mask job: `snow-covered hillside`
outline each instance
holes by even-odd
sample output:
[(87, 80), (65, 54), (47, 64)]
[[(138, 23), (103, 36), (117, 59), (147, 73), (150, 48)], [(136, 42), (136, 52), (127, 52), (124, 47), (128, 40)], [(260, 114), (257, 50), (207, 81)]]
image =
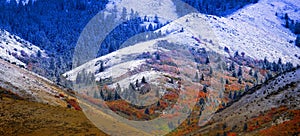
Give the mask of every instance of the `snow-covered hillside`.
[(31, 101), (43, 103), (47, 103), (51, 105), (67, 107), (67, 102), (65, 98), (64, 97), (72, 98), (74, 99), (75, 98), (68, 94), (70, 93), (66, 93), (67, 89), (58, 86), (54, 83), (45, 78), (38, 75), (25, 69), (22, 69), (18, 67), (3, 60), (0, 60), (0, 88), (10, 91), (10, 92), (19, 96), (23, 99)]
[(98, 80), (101, 78), (107, 78), (111, 77), (115, 78), (123, 74), (124, 74), (130, 70), (140, 66), (144, 63), (146, 59), (137, 59), (135, 60), (134, 58), (143, 53), (149, 52), (150, 53), (156, 51), (154, 44), (158, 41), (157, 40), (153, 40), (151, 41), (145, 42), (137, 44), (133, 46), (126, 47), (114, 52), (104, 56), (98, 58), (88, 62), (64, 74), (68, 79), (69, 80), (75, 81), (76, 79), (77, 74), (81, 71), (85, 69), (88, 73), (89, 72), (95, 73), (101, 66), (101, 62), (103, 62), (103, 67), (104, 67), (108, 68), (104, 71), (96, 74), (96, 80)]
[[(205, 15), (198, 13), (189, 14), (174, 21), (158, 30), (156, 32), (160, 31), (167, 36), (159, 40), (168, 40), (168, 41), (196, 48), (201, 46), (221, 54), (229, 56), (223, 49), (228, 46), (231, 56), (237, 51), (240, 53), (243, 52), (248, 56), (255, 59), (262, 60), (266, 58), (270, 61), (278, 61), (279, 57), (284, 62), (291, 62), (295, 64), (300, 64), (300, 60), (294, 55), (300, 53), (300, 48), (296, 47), (291, 41), (295, 40), (295, 35), (282, 25), (282, 21), (274, 14), (278, 11), (286, 10), (289, 14), (293, 14), (291, 8), (294, 9), (295, 15), (298, 13), (296, 1), (290, 0), (281, 1), (275, 0), (263, 0), (255, 4), (250, 5), (227, 17), (220, 17), (209, 15)], [(95, 72), (99, 69), (100, 65), (94, 65), (101, 60), (104, 62), (104, 66), (110, 68), (107, 70), (96, 74), (96, 79), (103, 78), (107, 78), (111, 76), (114, 78), (124, 73), (133, 66), (139, 67), (143, 62), (142, 60), (129, 60), (131, 55), (141, 54), (145, 52), (155, 51), (154, 46), (158, 39), (141, 43), (125, 48), (94, 60), (85, 64), (80, 67), (65, 74), (69, 79), (74, 81), (78, 72), (85, 69), (89, 72)], [(126, 1), (118, 1), (125, 4), (126, 6)], [(132, 6), (136, 8), (140, 6)]]
[(154, 16), (162, 17), (160, 21), (163, 23), (167, 23), (165, 22), (179, 18), (178, 17), (176, 13), (176, 8), (172, 1), (173, 0), (138, 0), (140, 1), (132, 0), (109, 0), (111, 1), (107, 4), (106, 9), (110, 11), (114, 10), (116, 8), (119, 13), (119, 15), (121, 15), (123, 11), (123, 8), (126, 8), (128, 14), (131, 14), (131, 10), (138, 13), (141, 17), (147, 16), (154, 20)]
[(25, 58), (33, 56), (46, 57), (47, 57), (46, 53), (38, 47), (33, 45), (27, 41), (26, 41), (15, 35), (13, 35), (8, 32), (4, 30), (0, 30), (0, 58), (12, 62), (10, 63), (15, 63), (18, 65), (22, 65), (26, 67), (26, 64), (19, 59), (21, 58)]
[[(221, 17), (199, 14), (191, 14), (183, 17), (162, 28), (161, 31), (171, 33), (172, 37), (186, 44), (192, 45), (197, 44), (204, 46), (225, 55), (228, 55), (223, 51), (224, 47), (228, 47), (232, 56), (237, 51), (246, 53), (246, 55), (256, 59), (264, 59), (265, 57), (270, 61), (277, 61), (280, 57), (285, 62), (291, 62), (295, 64), (300, 64), (300, 60), (295, 55), (300, 53), (300, 48), (297, 48), (292, 41), (296, 40), (296, 35), (283, 26), (282, 20), (275, 16), (276, 12), (281, 12), (285, 11), (293, 16), (293, 20), (300, 17), (298, 13), (299, 6), (295, 6), (297, 2), (292, 0), (288, 1), (268, 0), (263, 0), (255, 4), (250, 5), (227, 17)], [(201, 44), (201, 43), (212, 40), (212, 44)], [(183, 27), (186, 31), (182, 33), (178, 33)], [(211, 30), (207, 25), (211, 25)], [(205, 33), (202, 31), (208, 31)]]
[[(284, 27), (282, 20), (278, 18), (275, 14), (281, 12), (285, 13), (289, 13), (293, 19), (300, 19), (299, 8), (300, 8), (299, 1), (295, 0), (262, 0), (255, 4), (251, 5), (242, 9), (230, 16), (216, 20), (211, 21), (216, 32), (219, 38), (222, 45), (226, 45), (230, 46), (233, 51), (239, 50), (240, 52), (244, 51), (246, 53), (250, 56), (254, 58), (262, 59), (264, 57), (272, 61), (276, 61), (278, 58), (282, 58), (285, 61), (289, 61), (294, 63), (299, 64), (300, 60), (295, 57), (295, 54), (299, 54), (300, 49), (294, 46), (294, 43), (289, 41), (293, 41), (297, 38), (291, 31)], [(225, 31), (217, 27), (225, 28)]]

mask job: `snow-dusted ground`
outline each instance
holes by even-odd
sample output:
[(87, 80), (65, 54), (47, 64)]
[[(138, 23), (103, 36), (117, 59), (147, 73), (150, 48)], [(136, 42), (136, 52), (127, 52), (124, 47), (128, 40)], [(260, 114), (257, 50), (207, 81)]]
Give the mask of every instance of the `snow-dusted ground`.
[(143, 53), (156, 51), (155, 47), (154, 49), (154, 44), (156, 43), (156, 39), (151, 41), (143, 42), (135, 45), (124, 48), (121, 49), (104, 56), (97, 58), (86, 63), (64, 74), (64, 75), (68, 80), (75, 81), (78, 73), (79, 72), (83, 70), (86, 70), (86, 72), (90, 72), (95, 73), (99, 68), (100, 70), (100, 63), (97, 64), (97, 62), (102, 61), (105, 70), (103, 72), (95, 74), (96, 80), (97, 80), (110, 77), (116, 78), (132, 69), (136, 68), (144, 63), (145, 63), (145, 59), (135, 59), (137, 56)]
[[(274, 14), (277, 12), (286, 12), (291, 15), (291, 18), (296, 19), (300, 18), (298, 13), (299, 5), (296, 0), (286, 0), (282, 1), (276, 0), (262, 0), (257, 3), (249, 5), (233, 14), (226, 17), (220, 17), (209, 15), (205, 15), (198, 13), (189, 14), (174, 21), (158, 30), (167, 35), (159, 40), (169, 40), (167, 41), (194, 47), (204, 47), (207, 49), (212, 50), (220, 54), (228, 55), (224, 50), (225, 46), (229, 48), (231, 56), (237, 51), (240, 53), (245, 52), (247, 56), (249, 56), (255, 59), (264, 59), (265, 57), (270, 61), (276, 61), (280, 58), (282, 58), (283, 62), (291, 62), (295, 64), (300, 64), (300, 60), (295, 55), (300, 53), (300, 48), (289, 42), (295, 40), (296, 36), (289, 30), (283, 26), (283, 21)], [(149, 51), (149, 52), (157, 50), (153, 46), (158, 40), (158, 39), (140, 43), (119, 50), (91, 61), (75, 69), (64, 74), (70, 80), (75, 80), (78, 72), (85, 69), (89, 72), (94, 72), (98, 70), (100, 65), (95, 65), (96, 62), (100, 60), (105, 61), (104, 66), (109, 68), (103, 72), (97, 73), (96, 78), (97, 79), (110, 76), (114, 78), (126, 73), (130, 69), (137, 67), (145, 62), (142, 60), (134, 60), (132, 56)], [(148, 9), (150, 8), (137, 6), (128, 1), (116, 1), (109, 3), (114, 5), (121, 6), (119, 5), (137, 7), (143, 9)], [(171, 4), (165, 1), (164, 0), (166, 8), (161, 10), (170, 10), (167, 5)], [(144, 0), (143, 3), (151, 3), (150, 1)], [(148, 12), (146, 10), (140, 13)], [(183, 28), (184, 31), (179, 31)], [(153, 1), (159, 3), (158, 1)]]
[[(8, 32), (4, 30), (0, 30), (0, 57), (3, 59), (8, 60), (11, 62), (15, 62), (16, 64), (26, 66), (24, 63), (14, 56), (14, 54), (20, 57), (29, 57), (32, 55), (37, 56), (39, 50), (41, 53), (41, 57), (47, 57), (46, 53), (38, 47), (33, 45), (27, 41), (26, 41), (15, 35), (13, 35)], [(22, 51), (23, 53), (23, 54), (21, 53)]]
[(17, 66), (11, 64), (2, 60), (0, 60), (0, 85), (1, 87), (11, 91), (16, 94), (27, 100), (35, 101), (43, 103), (47, 103), (51, 105), (60, 105), (66, 107), (66, 103), (61, 99), (53, 97), (56, 96), (61, 93), (65, 94), (62, 90), (62, 89), (57, 86), (52, 82), (32, 72), (25, 70), (27, 69), (22, 69)]
[(116, 8), (119, 13), (120, 16), (124, 7), (125, 9), (126, 7), (128, 15), (130, 15), (131, 11), (131, 8), (134, 12), (138, 12), (138, 14), (142, 17), (146, 16), (150, 17), (150, 19), (154, 20), (154, 16), (157, 15), (162, 23), (166, 23), (168, 21), (177, 19), (178, 17), (176, 13), (176, 8), (172, 1), (173, 0), (110, 0), (106, 7), (106, 9), (111, 11), (112, 10), (116, 7)]
[[(161, 31), (165, 33), (171, 33), (171, 38), (181, 43), (193, 45), (198, 44), (203, 47), (213, 50), (221, 54), (228, 55), (223, 50), (225, 46), (229, 48), (232, 55), (237, 51), (246, 53), (246, 55), (256, 59), (264, 59), (265, 57), (270, 61), (277, 61), (280, 57), (285, 62), (291, 62), (295, 64), (300, 64), (300, 60), (295, 55), (300, 53), (300, 48), (297, 48), (292, 41), (296, 40), (296, 35), (294, 34), (288, 29), (283, 26), (284, 22), (274, 14), (279, 13), (288, 13), (292, 19), (300, 19), (299, 9), (299, 5), (296, 0), (287, 0), (283, 1), (275, 0), (262, 0), (255, 4), (252, 4), (242, 9), (227, 17), (219, 17), (210, 15), (196, 14), (189, 14), (177, 20), (162, 28)], [(180, 33), (181, 28), (184, 28), (184, 32)], [(198, 40), (191, 38), (195, 36)]]

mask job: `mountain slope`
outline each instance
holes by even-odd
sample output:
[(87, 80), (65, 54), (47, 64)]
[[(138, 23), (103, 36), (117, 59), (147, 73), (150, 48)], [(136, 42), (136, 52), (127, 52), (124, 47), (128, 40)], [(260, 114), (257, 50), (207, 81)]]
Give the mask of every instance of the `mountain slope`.
[(33, 45), (27, 41), (26, 41), (15, 35), (10, 34), (10, 33), (5, 30), (0, 30), (0, 58), (1, 58), (15, 64), (24, 66), (25, 68), (26, 66), (25, 61), (31, 57), (47, 57), (46, 53), (38, 47), (34, 45)]
[(167, 22), (178, 18), (178, 16), (176, 12), (176, 8), (172, 0), (159, 0), (161, 1), (155, 0), (142, 0), (138, 1), (130, 0), (110, 0), (108, 4), (106, 6), (106, 10), (110, 11), (117, 10), (119, 17), (121, 16), (124, 8), (125, 8), (129, 17), (129, 14), (135, 14), (130, 12), (132, 12), (133, 11), (138, 13), (140, 17), (142, 17), (146, 16), (150, 17), (150, 20), (153, 21), (155, 16), (156, 16), (160, 17), (161, 21), (163, 24)]
[[(181, 18), (162, 28), (161, 29), (162, 32), (172, 32), (174, 38), (183, 43), (193, 45), (198, 44), (203, 46), (202, 42), (207, 42), (211, 40), (215, 44), (207, 44), (212, 46), (206, 46), (215, 51), (228, 56), (228, 55), (224, 50), (225, 47), (229, 48), (230, 54), (232, 56), (237, 50), (239, 53), (243, 52), (252, 58), (260, 60), (266, 58), (270, 61), (278, 61), (279, 57), (285, 62), (291, 62), (295, 64), (300, 64), (300, 60), (296, 55), (300, 53), (300, 48), (296, 47), (292, 41), (296, 40), (296, 35), (283, 26), (282, 20), (276, 16), (276, 12), (284, 12), (285, 7), (289, 7), (290, 9), (286, 11), (287, 13), (297, 15), (299, 6), (295, 6), (297, 2), (295, 1), (288, 1), (267, 0), (261, 1), (255, 4), (252, 4), (226, 17), (209, 16), (200, 14), (188, 15)], [(211, 35), (203, 35), (204, 33), (200, 31), (205, 28)], [(178, 34), (182, 28), (185, 30), (182, 34)], [(206, 25), (211, 25), (211, 31), (206, 29), (209, 29)], [(295, 17), (293, 18), (299, 17), (299, 14)]]
[[(0, 61), (0, 72), (1, 74), (0, 79), (1, 95), (8, 94), (6, 93), (11, 93), (16, 95), (23, 99), (31, 101), (43, 103), (58, 106), (67, 107), (67, 106), (70, 102), (71, 101), (76, 100), (71, 91), (62, 87), (57, 86), (56, 84), (52, 82), (47, 79), (40, 76), (32, 72), (25, 70), (27, 69), (22, 69), (15, 65), (13, 65), (5, 61), (1, 60)], [(76, 109), (76, 105), (75, 105), (70, 104), (75, 107)]]
[(33, 102), (29, 102), (25, 100), (15, 100), (11, 98), (4, 97), (0, 102), (0, 135), (6, 135), (4, 136), (13, 135), (20, 135), (24, 136), (35, 135), (59, 135), (72, 136), (89, 135), (102, 136), (107, 135), (101, 131), (97, 128), (86, 118), (85, 114), (81, 111), (77, 111), (63, 107), (49, 105)]
[[(254, 88), (248, 93), (239, 100), (234, 103), (228, 107), (214, 114), (209, 123), (200, 128), (197, 132), (210, 135), (226, 133), (228, 129), (234, 128), (232, 132), (246, 134), (252, 134), (257, 133), (261, 135), (291, 135), (299, 133), (299, 129), (291, 132), (290, 128), (293, 128), (292, 121), (297, 121), (300, 108), (299, 106), (300, 74), (300, 69), (298, 69), (281, 75), (269, 81), (264, 85)], [(281, 126), (286, 128), (286, 130), (283, 130), (279, 133), (269, 133), (265, 131), (273, 132), (268, 129), (274, 126)], [(221, 128), (224, 123), (226, 125), (225, 130)], [(253, 127), (252, 125), (256, 123)], [(277, 130), (280, 128), (276, 128)]]

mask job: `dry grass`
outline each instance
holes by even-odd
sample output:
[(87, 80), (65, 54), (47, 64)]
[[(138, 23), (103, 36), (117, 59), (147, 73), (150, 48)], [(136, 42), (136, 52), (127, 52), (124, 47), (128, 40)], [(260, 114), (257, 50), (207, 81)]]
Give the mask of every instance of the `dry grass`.
[(10, 98), (4, 97), (3, 100), (0, 100), (0, 135), (25, 135), (23, 136), (32, 135), (94, 135), (96, 136), (105, 134), (97, 128), (87, 119), (82, 111), (78, 111), (71, 109), (61, 107), (57, 107), (49, 105), (21, 100), (15, 100)]

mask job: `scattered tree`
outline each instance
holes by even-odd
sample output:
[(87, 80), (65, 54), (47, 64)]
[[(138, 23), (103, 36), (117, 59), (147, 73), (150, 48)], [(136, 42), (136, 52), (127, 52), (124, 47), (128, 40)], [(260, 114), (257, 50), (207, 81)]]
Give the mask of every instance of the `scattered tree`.
[(242, 77), (243, 72), (242, 71), (242, 67), (240, 66), (238, 70), (238, 77)]
[(146, 108), (144, 112), (145, 114), (149, 115), (150, 113), (149, 108)]
[(144, 84), (147, 83), (145, 77), (143, 75), (142, 80), (141, 82)]

